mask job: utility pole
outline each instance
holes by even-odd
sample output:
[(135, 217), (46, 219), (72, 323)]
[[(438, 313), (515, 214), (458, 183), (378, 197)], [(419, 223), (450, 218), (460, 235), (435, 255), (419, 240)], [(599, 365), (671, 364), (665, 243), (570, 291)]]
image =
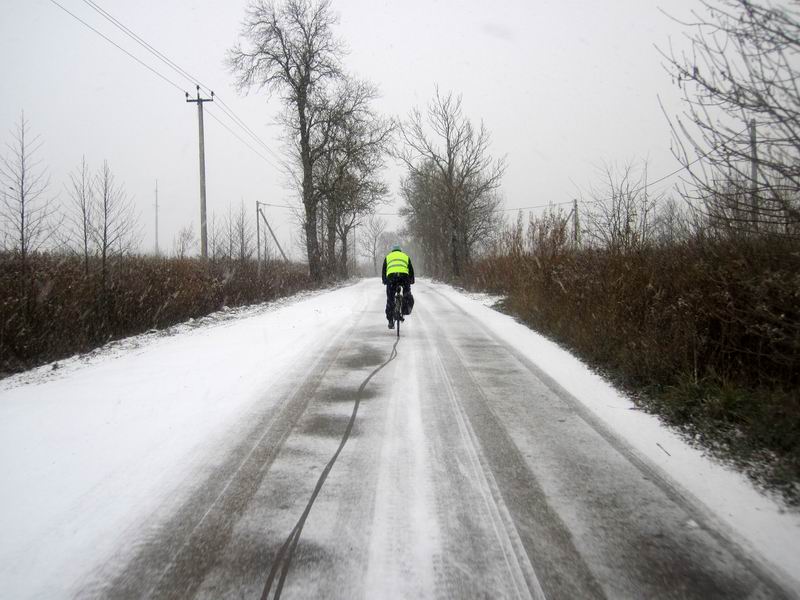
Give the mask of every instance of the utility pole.
[(754, 230), (758, 231), (759, 204), (758, 200), (757, 179), (758, 174), (757, 163), (758, 163), (756, 137), (756, 123), (755, 119), (751, 119), (750, 124), (751, 166), (751, 212)]
[(573, 239), (576, 246), (579, 244), (580, 240), (579, 216), (578, 213), (578, 203), (577, 199), (573, 199), (573, 209), (572, 213), (573, 219)]
[(214, 92), (211, 92), (211, 98), (201, 98), (200, 93), (200, 86), (197, 84), (197, 95), (196, 99), (190, 99), (187, 91), (186, 94), (186, 102), (193, 103), (197, 103), (198, 111), (199, 141), (200, 192), (201, 232), (201, 258), (206, 259), (208, 254), (207, 249), (206, 199), (205, 167), (204, 150), (203, 104), (205, 102), (213, 102)]
[(158, 182), (156, 178), (155, 187), (155, 255), (159, 257), (159, 247), (158, 224), (158, 211), (159, 207), (158, 202)]
[(260, 275), (261, 265), (261, 246), (260, 223), (259, 215), (260, 211), (260, 202), (256, 201), (256, 214), (257, 236), (257, 266), (258, 272)]
[[(261, 205), (267, 206), (266, 204), (258, 201), (256, 201), (257, 221), (257, 236), (259, 229), (259, 221), (258, 217), (260, 216), (263, 220), (271, 236), (282, 256), (285, 261), (289, 262), (287, 257), (281, 247), (264, 213), (261, 209)], [(260, 257), (260, 245), (259, 247), (259, 259)], [(265, 243), (266, 241), (266, 233), (265, 235)]]

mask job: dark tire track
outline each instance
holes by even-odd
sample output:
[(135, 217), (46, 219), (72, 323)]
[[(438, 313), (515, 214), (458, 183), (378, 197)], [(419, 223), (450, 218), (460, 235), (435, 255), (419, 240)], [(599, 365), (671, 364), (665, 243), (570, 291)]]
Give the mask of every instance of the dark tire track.
[(278, 572), (281, 573), (273, 596), (276, 600), (280, 598), (291, 564), (293, 556), (307, 518), (329, 474), (350, 436), (357, 416), (359, 407), (366, 387), (372, 378), (397, 357), (397, 346), (400, 340), (398, 335), (388, 359), (377, 367), (366, 377), (357, 390), (352, 413), (339, 445), (336, 451), (321, 473), (315, 487), (301, 516), (274, 559), (261, 596), (261, 600), (267, 600)]
[[(263, 478), (331, 367), (345, 348), (360, 319), (356, 319), (329, 343), (298, 387), (273, 409), (265, 412), (221, 465), (208, 474), (198, 490), (159, 531), (153, 533), (147, 543), (143, 543), (124, 571), (97, 592), (103, 596), (118, 598), (190, 598), (215, 563), (217, 552), (225, 546), (234, 523), (257, 491)], [(143, 593), (143, 582), (150, 582), (149, 591)]]

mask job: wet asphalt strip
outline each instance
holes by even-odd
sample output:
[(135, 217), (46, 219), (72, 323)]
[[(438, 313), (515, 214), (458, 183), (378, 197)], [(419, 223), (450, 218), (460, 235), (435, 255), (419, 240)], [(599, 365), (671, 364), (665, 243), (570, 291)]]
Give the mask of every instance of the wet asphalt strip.
[(337, 449), (323, 470), (304, 510), (291, 532), (279, 550), (273, 562), (261, 596), (261, 600), (267, 600), (275, 585), (273, 597), (276, 600), (280, 598), (291, 564), (293, 556), (308, 516), (329, 474), (350, 436), (357, 417), (360, 404), (365, 390), (370, 381), (383, 369), (397, 357), (397, 347), (400, 340), (399, 334), (393, 345), (389, 358), (373, 370), (364, 380), (359, 387), (355, 397), (353, 409), (347, 426)]

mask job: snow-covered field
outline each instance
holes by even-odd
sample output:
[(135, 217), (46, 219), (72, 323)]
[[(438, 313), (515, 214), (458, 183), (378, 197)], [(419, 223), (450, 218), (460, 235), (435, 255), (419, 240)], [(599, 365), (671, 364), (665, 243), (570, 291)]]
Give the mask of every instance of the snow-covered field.
[[(380, 284), (371, 280), (325, 293), (310, 294), (177, 328), (170, 335), (147, 334), (100, 351), (6, 379), (0, 383), (0, 589), (4, 598), (69, 597), (100, 568), (122, 567), (135, 550), (128, 542), (167, 518), (199, 485), (195, 473), (227, 453), (251, 420), (297, 384), (297, 367), (311, 362), (321, 348), (341, 333), (343, 324), (361, 317), (368, 307), (379, 315), (383, 299)], [(634, 409), (632, 403), (563, 349), (488, 306), (490, 301), (427, 282), (417, 286), (419, 303), (427, 293), (441, 295), (477, 321), (483, 329), (529, 361), (580, 402), (640, 458), (662, 470), (678, 492), (705, 513), (707, 518), (798, 590), (800, 568), (800, 516), (755, 490), (745, 477), (708, 459), (659, 423), (657, 419)], [(375, 336), (387, 337), (383, 321), (376, 325)]]

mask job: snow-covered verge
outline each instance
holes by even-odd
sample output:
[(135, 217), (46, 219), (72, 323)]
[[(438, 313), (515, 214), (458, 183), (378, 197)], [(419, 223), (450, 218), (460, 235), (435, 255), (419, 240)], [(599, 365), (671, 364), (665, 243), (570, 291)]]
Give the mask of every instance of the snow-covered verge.
[(189, 332), (195, 329), (212, 327), (240, 319), (261, 315), (318, 295), (328, 293), (329, 289), (303, 291), (271, 301), (242, 307), (227, 307), (203, 317), (186, 321), (163, 329), (153, 329), (144, 333), (112, 341), (91, 351), (55, 361), (0, 379), (0, 391), (32, 383), (40, 383), (54, 379), (60, 379), (78, 369), (112, 359), (125, 357), (132, 351), (146, 346), (159, 339)]
[(434, 288), (484, 325), (504, 341), (529, 359), (584, 405), (637, 453), (658, 467), (690, 497), (701, 503), (714, 518), (725, 527), (739, 543), (760, 555), (788, 582), (800, 590), (800, 513), (787, 508), (780, 498), (768, 496), (756, 489), (746, 476), (713, 460), (681, 438), (680, 434), (663, 425), (656, 416), (638, 410), (632, 401), (563, 348), (508, 316), (491, 309), (496, 297), (459, 291), (445, 284), (435, 283)]
[(321, 340), (329, 340), (341, 326), (363, 311), (367, 295), (363, 286), (350, 286), (328, 293), (305, 294), (264, 306), (238, 310), (234, 319), (223, 314), (175, 328), (170, 335), (155, 333), (130, 338), (85, 356), (62, 361), (58, 370), (49, 365), (5, 380), (0, 388), (0, 589), (4, 598), (70, 597), (92, 569), (119, 551), (119, 542), (154, 514), (178, 504), (192, 485), (187, 480), (195, 465), (224, 450), (225, 434), (273, 400), (268, 392), (273, 382), (282, 380), (294, 364), (317, 352)]

